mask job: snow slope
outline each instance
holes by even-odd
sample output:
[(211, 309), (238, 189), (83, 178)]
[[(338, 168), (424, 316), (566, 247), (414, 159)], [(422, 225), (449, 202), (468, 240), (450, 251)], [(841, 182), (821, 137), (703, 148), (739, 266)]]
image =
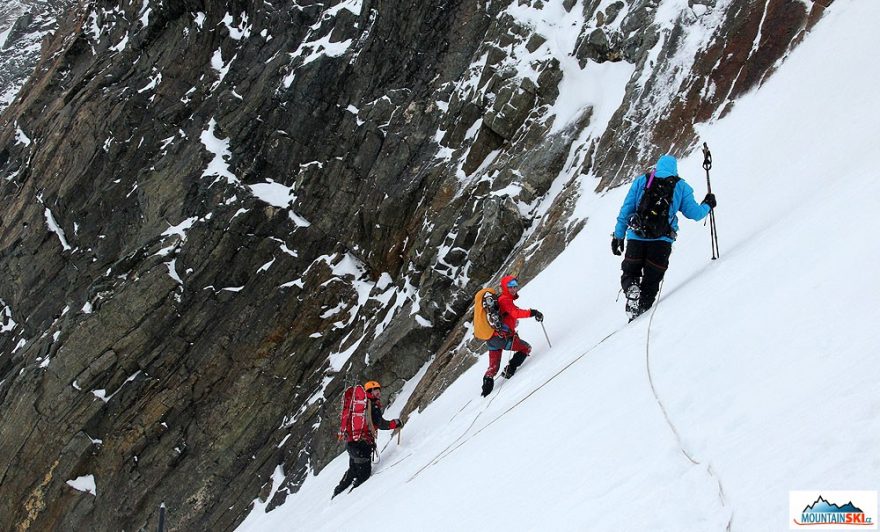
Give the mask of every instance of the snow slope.
[[(534, 354), (512, 381), (500, 380), (489, 399), (478, 398), (485, 357), (424, 411), (410, 417), (399, 444), (390, 442), (366, 485), (330, 501), (330, 493), (348, 465), (344, 453), (278, 509), (268, 513), (259, 501), (239, 530), (351, 530), (377, 526), (384, 530), (770, 530), (787, 530), (789, 490), (880, 490), (880, 359), (880, 329), (875, 324), (880, 293), (876, 274), (880, 248), (873, 240), (873, 214), (880, 211), (874, 128), (880, 120), (880, 102), (874, 93), (880, 77), (873, 65), (877, 39), (870, 22), (880, 19), (880, 2), (837, 0), (811, 34), (761, 90), (742, 98), (729, 116), (700, 130), (714, 152), (713, 187), (720, 201), (717, 211), (721, 259), (711, 262), (708, 226), (683, 220), (657, 310), (628, 325), (618, 293), (619, 258), (610, 255), (609, 234), (626, 187), (599, 196), (585, 192), (576, 214), (590, 219), (586, 227), (558, 259), (521, 291), (520, 305), (542, 309), (554, 348), (549, 348), (533, 320), (521, 320), (521, 334), (535, 346)], [(700, 154), (680, 160), (680, 172), (694, 187), (699, 200), (705, 192)], [(386, 414), (393, 418), (405, 400), (401, 396)]]

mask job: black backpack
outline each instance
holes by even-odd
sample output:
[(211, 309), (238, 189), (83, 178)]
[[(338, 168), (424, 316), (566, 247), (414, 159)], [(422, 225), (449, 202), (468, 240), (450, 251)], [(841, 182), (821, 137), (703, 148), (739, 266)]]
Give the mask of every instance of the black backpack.
[(672, 229), (669, 221), (670, 209), (675, 188), (681, 177), (671, 176), (664, 178), (656, 178), (653, 171), (646, 173), (647, 180), (644, 191), (635, 211), (630, 217), (628, 224), (637, 236), (648, 239), (654, 239), (662, 237), (669, 237), (674, 239), (676, 235)]

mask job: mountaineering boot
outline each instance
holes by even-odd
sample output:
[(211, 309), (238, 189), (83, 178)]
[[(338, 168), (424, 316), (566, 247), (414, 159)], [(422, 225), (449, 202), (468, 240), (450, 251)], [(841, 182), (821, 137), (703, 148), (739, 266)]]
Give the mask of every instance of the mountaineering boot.
[(484, 376), (482, 386), (482, 394), (481, 392), (482, 397), (486, 397), (490, 394), (494, 387), (494, 379), (488, 376)]
[(630, 313), (628, 311), (629, 318), (628, 322), (632, 322), (642, 314), (644, 313), (646, 309), (641, 309), (643, 308), (639, 307), (634, 312)]
[(643, 312), (640, 309), (639, 301), (641, 293), (640, 288), (637, 284), (633, 284), (626, 289), (625, 293), (627, 301), (626, 306), (626, 312), (629, 317), (630, 322)]
[(515, 373), (519, 366), (524, 362), (526, 358), (526, 354), (518, 350), (511, 358), (509, 362), (505, 368), (503, 373), (503, 377), (507, 379), (511, 378)]
[(630, 322), (637, 318), (641, 315), (647, 312), (651, 307), (651, 305), (649, 305), (639, 304), (636, 311), (633, 316), (629, 319)]

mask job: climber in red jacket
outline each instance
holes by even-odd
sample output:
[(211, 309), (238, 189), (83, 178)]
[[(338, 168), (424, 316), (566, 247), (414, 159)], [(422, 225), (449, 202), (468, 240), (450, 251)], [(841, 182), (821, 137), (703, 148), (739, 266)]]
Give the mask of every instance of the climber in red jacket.
[(486, 342), (489, 349), (489, 367), (484, 376), (482, 387), (482, 395), (487, 396), (492, 390), (494, 386), (494, 378), (499, 369), (501, 360), (502, 350), (510, 350), (515, 352), (501, 375), (506, 378), (511, 378), (530, 353), (532, 347), (520, 338), (516, 331), (517, 323), (520, 318), (533, 317), (539, 322), (543, 320), (543, 314), (535, 309), (524, 309), (517, 307), (514, 301), (518, 298), (519, 285), (515, 276), (509, 275), (502, 278), (501, 283), (501, 295), (498, 299), (499, 312), (504, 326), (504, 330), (496, 333)]

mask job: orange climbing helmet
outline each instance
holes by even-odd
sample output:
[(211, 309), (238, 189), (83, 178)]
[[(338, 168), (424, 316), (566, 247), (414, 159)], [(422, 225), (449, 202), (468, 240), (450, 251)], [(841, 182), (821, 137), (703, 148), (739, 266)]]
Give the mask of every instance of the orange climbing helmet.
[(365, 391), (369, 392), (374, 389), (381, 389), (381, 386), (379, 382), (375, 381), (369, 381), (364, 384), (364, 387)]

